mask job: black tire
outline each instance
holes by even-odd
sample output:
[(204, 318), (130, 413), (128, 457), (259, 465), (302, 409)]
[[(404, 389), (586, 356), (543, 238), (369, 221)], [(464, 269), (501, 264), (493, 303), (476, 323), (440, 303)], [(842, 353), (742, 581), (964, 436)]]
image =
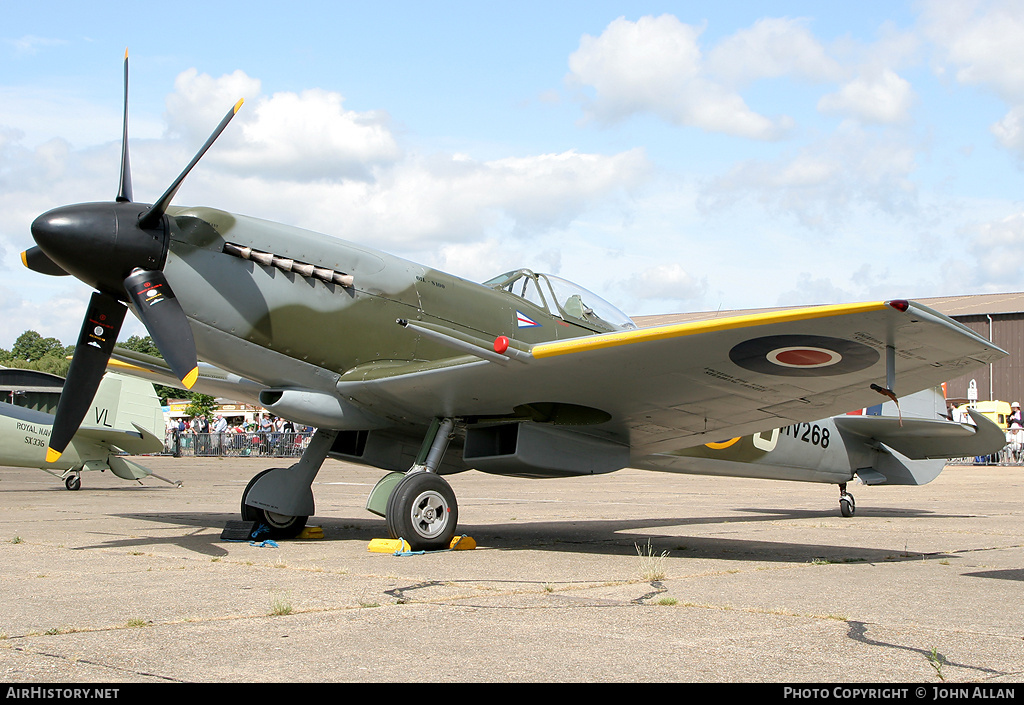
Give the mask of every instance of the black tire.
[(78, 491), (81, 487), (81, 479), (80, 475), (76, 474), (71, 474), (66, 477), (64, 481), (65, 486), (67, 490), (72, 491)]
[(856, 507), (853, 495), (847, 493), (840, 496), (840, 507), (842, 516), (849, 518), (855, 516)]
[(387, 525), (392, 538), (403, 538), (413, 550), (435, 550), (448, 548), (455, 535), (458, 522), (458, 509), (454, 491), (443, 478), (433, 472), (414, 472), (409, 474), (396, 485), (388, 500), (386, 511)]
[(255, 522), (267, 528), (268, 532), (259, 534), (256, 538), (285, 539), (295, 538), (304, 528), (308, 520), (308, 516), (291, 516), (278, 514), (259, 508), (247, 505), (245, 501), (250, 490), (260, 478), (271, 469), (267, 469), (259, 473), (250, 480), (243, 492), (241, 500), (241, 520)]

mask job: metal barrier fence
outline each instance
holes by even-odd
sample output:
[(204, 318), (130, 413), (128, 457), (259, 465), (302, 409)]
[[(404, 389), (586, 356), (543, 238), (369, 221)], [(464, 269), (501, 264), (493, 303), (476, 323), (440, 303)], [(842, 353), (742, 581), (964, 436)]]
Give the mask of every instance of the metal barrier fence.
[[(313, 432), (196, 433), (189, 431), (181, 432), (175, 430), (165, 433), (164, 453), (176, 456), (281, 457), (298, 457), (303, 453)], [(991, 465), (1024, 466), (1024, 438), (1011, 440), (1001, 451), (993, 455), (950, 459), (949, 463), (956, 465)]]
[(287, 432), (197, 433), (189, 431), (181, 432), (174, 430), (165, 434), (164, 453), (176, 456), (221, 456), (240, 457), (244, 456), (285, 457), (299, 457), (308, 445), (312, 433)]
[(949, 464), (966, 465), (987, 465), (1010, 466), (1024, 466), (1024, 448), (1019, 444), (1009, 444), (1000, 451), (994, 455), (951, 459)]

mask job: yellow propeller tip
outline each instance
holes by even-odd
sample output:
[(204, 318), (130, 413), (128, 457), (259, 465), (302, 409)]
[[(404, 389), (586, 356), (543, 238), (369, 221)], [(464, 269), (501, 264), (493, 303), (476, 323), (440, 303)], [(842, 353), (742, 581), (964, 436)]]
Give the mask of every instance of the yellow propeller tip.
[(46, 462), (51, 463), (55, 463), (61, 457), (62, 453), (57, 451), (52, 448), (48, 448), (46, 455)]
[(233, 112), (235, 115), (239, 111), (241, 107), (244, 102), (244, 98), (242, 98), (235, 104)]
[(22, 251), (21, 254), (21, 260), (23, 264), (26, 268), (28, 268), (27, 255), (27, 251)]
[(188, 374), (186, 374), (182, 381), (186, 388), (190, 390), (196, 382), (198, 378), (199, 372), (198, 367), (194, 367)]

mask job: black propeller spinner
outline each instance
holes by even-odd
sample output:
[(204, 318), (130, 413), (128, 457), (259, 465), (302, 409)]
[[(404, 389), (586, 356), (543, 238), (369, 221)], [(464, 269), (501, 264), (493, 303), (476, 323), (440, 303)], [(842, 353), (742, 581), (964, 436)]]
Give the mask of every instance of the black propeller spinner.
[(71, 274), (98, 290), (92, 294), (54, 420), (46, 462), (55, 462), (66, 449), (88, 410), (103, 375), (127, 310), (122, 301), (131, 303), (173, 373), (190, 389), (198, 377), (197, 356), (191, 329), (183, 311), (163, 273), (169, 243), (169, 227), (165, 213), (182, 182), (230, 122), (242, 105), (241, 100), (229, 111), (190, 163), (153, 205), (133, 203), (128, 143), (128, 52), (124, 60), (124, 115), (120, 183), (117, 198), (112, 202), (84, 203), (57, 208), (37, 217), (30, 228), (37, 245), (21, 255), (26, 267), (49, 276)]

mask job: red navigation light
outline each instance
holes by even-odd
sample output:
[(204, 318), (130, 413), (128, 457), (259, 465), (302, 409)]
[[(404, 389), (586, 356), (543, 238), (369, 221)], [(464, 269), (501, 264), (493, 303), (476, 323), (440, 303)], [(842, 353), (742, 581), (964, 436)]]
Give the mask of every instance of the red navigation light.
[(887, 305), (896, 310), (902, 312), (906, 312), (909, 308), (910, 303), (906, 300), (892, 300), (887, 302)]

